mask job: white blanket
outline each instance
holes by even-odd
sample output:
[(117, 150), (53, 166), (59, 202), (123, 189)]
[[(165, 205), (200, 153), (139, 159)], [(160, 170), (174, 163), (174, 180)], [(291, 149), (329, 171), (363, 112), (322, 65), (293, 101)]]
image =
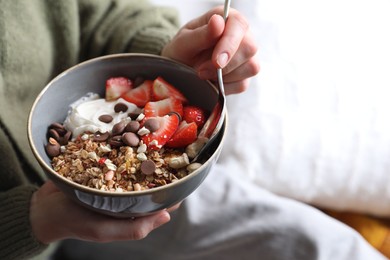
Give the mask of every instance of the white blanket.
[[(250, 89), (245, 94), (229, 97), (228, 104), (230, 118), (229, 137), (220, 161), (230, 169), (236, 169), (237, 174), (244, 174), (262, 187), (278, 194), (318, 206), (342, 210), (349, 210), (390, 217), (390, 34), (390, 2), (383, 0), (362, 1), (258, 0), (233, 0), (232, 5), (247, 16), (259, 46), (259, 57), (262, 68), (260, 74), (253, 79)], [(183, 16), (183, 23), (222, 1), (190, 1), (178, 6)], [(170, 1), (156, 0), (165, 3)]]
[(230, 117), (230, 139), (227, 143), (223, 159), (226, 164), (249, 176), (261, 186), (276, 193), (320, 206), (336, 209), (371, 213), (376, 215), (390, 216), (390, 40), (390, 2), (383, 1), (256, 1), (249, 5), (249, 1), (238, 0), (237, 4), (249, 17), (260, 47), (259, 55), (263, 71), (254, 79), (250, 90), (242, 96), (231, 97), (228, 101)]

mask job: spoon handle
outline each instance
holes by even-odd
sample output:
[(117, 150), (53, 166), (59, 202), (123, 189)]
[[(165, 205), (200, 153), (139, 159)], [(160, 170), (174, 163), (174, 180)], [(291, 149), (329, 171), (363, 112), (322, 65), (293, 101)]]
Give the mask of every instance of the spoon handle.
[[(201, 147), (199, 151), (197, 151), (196, 155), (191, 162), (194, 162), (204, 155), (209, 148), (214, 142), (218, 136), (224, 122), (226, 110), (226, 100), (224, 88), (222, 72), (222, 68), (217, 68), (217, 75), (218, 81), (217, 85), (219, 90), (217, 103), (205, 124), (201, 130), (198, 136), (199, 143), (203, 143), (203, 147)], [(224, 9), (224, 15), (223, 17), (226, 23), (229, 13), (230, 5), (231, 0), (225, 0)]]
[(231, 3), (231, 0), (225, 0), (224, 7), (224, 15), (223, 17), (225, 21), (227, 20), (228, 16)]

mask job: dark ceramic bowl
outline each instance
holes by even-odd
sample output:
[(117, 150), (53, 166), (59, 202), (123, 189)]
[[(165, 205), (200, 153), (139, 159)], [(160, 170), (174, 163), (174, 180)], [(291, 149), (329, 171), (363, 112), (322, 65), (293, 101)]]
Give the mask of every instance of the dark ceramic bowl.
[(210, 82), (199, 79), (194, 71), (189, 67), (159, 56), (140, 54), (116, 54), (88, 60), (69, 69), (52, 80), (39, 95), (34, 103), (29, 116), (28, 125), (28, 135), (31, 148), (39, 163), (47, 175), (63, 192), (83, 206), (104, 214), (119, 217), (134, 217), (146, 215), (170, 207), (186, 198), (201, 184), (219, 157), (224, 137), (226, 121), (218, 140), (209, 157), (200, 168), (174, 183), (144, 191), (135, 191), (118, 193), (102, 191), (84, 186), (71, 181), (57, 174), (50, 165), (50, 160), (45, 151), (45, 145), (47, 141), (47, 130), (49, 125), (54, 122), (64, 122), (70, 104), (89, 92), (94, 92), (104, 96), (104, 88), (106, 79), (115, 76), (125, 76), (132, 78), (138, 76), (153, 79), (160, 75), (182, 91), (192, 104), (198, 105), (211, 111), (217, 100), (217, 88)]

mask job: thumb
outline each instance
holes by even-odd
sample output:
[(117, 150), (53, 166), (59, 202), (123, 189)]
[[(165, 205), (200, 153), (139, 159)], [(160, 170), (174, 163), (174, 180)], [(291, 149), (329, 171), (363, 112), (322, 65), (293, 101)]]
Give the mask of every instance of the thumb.
[(44, 197), (56, 192), (59, 192), (59, 190), (51, 180), (47, 180), (38, 190), (37, 192), (39, 196), (43, 196)]

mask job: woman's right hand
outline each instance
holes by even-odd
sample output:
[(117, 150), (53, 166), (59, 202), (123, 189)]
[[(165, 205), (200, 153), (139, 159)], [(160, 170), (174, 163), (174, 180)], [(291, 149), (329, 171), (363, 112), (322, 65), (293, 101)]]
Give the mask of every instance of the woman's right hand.
[(50, 181), (47, 181), (43, 186), (34, 193), (31, 200), (30, 213), (30, 220), (33, 232), (38, 240), (45, 244), (60, 240), (70, 238), (98, 242), (105, 242), (127, 240), (137, 240), (142, 239), (148, 235), (151, 231), (164, 224), (170, 220), (169, 212), (178, 208), (179, 204), (167, 210), (160, 211), (151, 215), (134, 219), (119, 219), (103, 215), (84, 208), (71, 200)]

